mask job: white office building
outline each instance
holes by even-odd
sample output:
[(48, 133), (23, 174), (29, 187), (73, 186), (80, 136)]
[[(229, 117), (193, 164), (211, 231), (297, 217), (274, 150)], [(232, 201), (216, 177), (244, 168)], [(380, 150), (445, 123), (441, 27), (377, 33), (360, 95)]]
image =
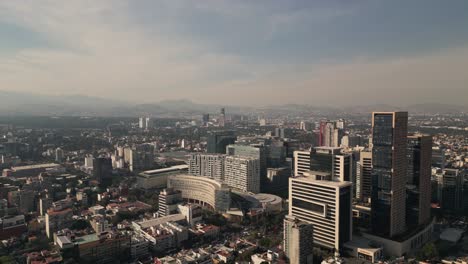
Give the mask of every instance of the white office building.
[(298, 177), (290, 178), (289, 187), (289, 215), (297, 218), (299, 220), (311, 224), (313, 229), (313, 234), (312, 241), (316, 245), (331, 249), (339, 249), (352, 238), (352, 183), (323, 180), (317, 179), (330, 179), (331, 175), (326, 176), (323, 172), (316, 176), (313, 171)]
[(189, 174), (196, 176), (203, 176), (211, 178), (221, 182), (224, 180), (224, 175), (225, 159), (226, 155), (222, 154), (192, 154), (188, 161), (189, 171), (188, 169)]
[(258, 193), (260, 192), (260, 160), (257, 158), (246, 157), (236, 156), (227, 156), (225, 159), (225, 176), (224, 180), (227, 185), (238, 190), (247, 192)]

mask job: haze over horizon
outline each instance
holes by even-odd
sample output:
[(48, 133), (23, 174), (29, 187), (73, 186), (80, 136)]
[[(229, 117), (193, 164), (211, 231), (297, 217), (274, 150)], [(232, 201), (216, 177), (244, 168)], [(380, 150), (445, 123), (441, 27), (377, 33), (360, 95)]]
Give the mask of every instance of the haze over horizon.
[(332, 105), (373, 104), (407, 105), (421, 103), (433, 103), (465, 105), (468, 100), (468, 15), (468, 2), (464, 1), (314, 1), (217, 1), (213, 0), (199, 1), (166, 0), (152, 1), (109, 0), (97, 1), (18, 1), (0, 1), (0, 90), (24, 93), (52, 95), (81, 95), (140, 103), (150, 103), (166, 100), (188, 99), (200, 103), (240, 105), (270, 105), (286, 103)]

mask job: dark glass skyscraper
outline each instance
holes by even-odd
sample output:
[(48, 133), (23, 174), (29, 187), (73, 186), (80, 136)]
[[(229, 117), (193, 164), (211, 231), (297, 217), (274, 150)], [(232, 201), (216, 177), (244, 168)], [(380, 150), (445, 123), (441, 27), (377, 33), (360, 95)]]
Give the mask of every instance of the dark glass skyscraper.
[(430, 217), (431, 185), (431, 161), (432, 141), (432, 137), (428, 135), (408, 135), (407, 156), (408, 160), (407, 183), (407, 188), (406, 192), (407, 196), (406, 209), (406, 222), (409, 227), (414, 227), (418, 225), (423, 224), (429, 221)]
[(93, 160), (93, 177), (100, 182), (104, 180), (108, 180), (112, 178), (112, 162), (111, 158), (105, 157), (99, 157)]
[(406, 178), (408, 163), (406, 159), (407, 145), (407, 134), (408, 112), (374, 112), (372, 115), (372, 162), (373, 166), (372, 171), (372, 227), (373, 233), (380, 236), (391, 237), (401, 234), (405, 231), (406, 199)]
[(225, 154), (227, 145), (234, 144), (237, 138), (234, 133), (233, 131), (214, 131), (216, 132), (212, 132), (208, 135), (207, 144), (207, 152), (210, 153), (214, 153)]

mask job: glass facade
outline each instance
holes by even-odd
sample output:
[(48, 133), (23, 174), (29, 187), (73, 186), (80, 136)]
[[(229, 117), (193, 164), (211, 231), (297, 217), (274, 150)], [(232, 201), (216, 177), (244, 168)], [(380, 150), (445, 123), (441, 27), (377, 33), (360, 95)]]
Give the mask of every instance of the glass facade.
[(392, 196), (391, 198), (392, 185), (393, 139), (393, 114), (385, 114), (374, 114), (374, 120), (372, 134), (372, 163), (373, 161), (372, 184), (372, 225), (375, 233), (386, 236), (390, 234), (390, 222), (391, 206)]

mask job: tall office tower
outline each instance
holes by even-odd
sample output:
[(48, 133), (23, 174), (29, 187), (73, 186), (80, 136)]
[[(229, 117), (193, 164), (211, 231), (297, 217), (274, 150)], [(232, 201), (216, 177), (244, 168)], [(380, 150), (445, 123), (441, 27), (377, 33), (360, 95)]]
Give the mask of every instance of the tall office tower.
[(345, 128), (345, 121), (344, 119), (340, 119), (336, 121), (336, 127), (339, 129), (344, 130)]
[(407, 149), (407, 136), (408, 112), (373, 112), (372, 117), (372, 198), (371, 204), (372, 212), (371, 220), (373, 233), (380, 236), (389, 237), (393, 237), (402, 233), (406, 230), (405, 226), (406, 218), (406, 187), (407, 161), (406, 157)]
[(336, 181), (351, 181), (352, 177), (352, 155), (348, 154), (341, 154), (341, 148), (327, 147), (317, 147), (309, 151), (294, 151), (294, 171), (295, 176), (303, 175), (305, 172), (312, 171), (329, 172)]
[(206, 126), (210, 120), (210, 115), (208, 114), (203, 114), (202, 117), (202, 122), (203, 126)]
[(218, 122), (218, 123), (220, 127), (224, 127), (226, 122), (225, 109), (226, 108), (221, 108), (220, 112), (220, 116)]
[(144, 144), (140, 144), (135, 146), (134, 148), (136, 155), (133, 155), (134, 160), (133, 161), (133, 169), (138, 170), (145, 170), (154, 168), (154, 156), (155, 148), (153, 144), (150, 144), (146, 143)]
[(49, 197), (43, 197), (39, 199), (39, 213), (41, 216), (45, 216), (46, 213), (49, 208), (51, 208), (53, 201), (53, 199)]
[(348, 146), (350, 147), (363, 146), (363, 139), (361, 135), (348, 135)]
[(444, 210), (456, 211), (462, 209), (463, 180), (463, 176), (458, 169), (444, 169), (441, 175), (438, 175), (438, 180), (439, 197), (440, 207)]
[(152, 121), (150, 117), (140, 117), (139, 120), (139, 128), (143, 130), (146, 130), (151, 128), (152, 126)]
[(132, 147), (128, 147), (124, 148), (124, 161), (130, 171), (152, 169), (154, 165), (154, 145), (150, 144), (141, 144)]
[(294, 176), (300, 176), (309, 171), (310, 171), (311, 151), (294, 151), (293, 155), (294, 159)]
[(105, 157), (99, 157), (94, 159), (93, 164), (93, 178), (101, 182), (101, 181), (105, 180), (113, 178), (112, 177), (112, 162), (111, 158)]
[(284, 251), (289, 260), (289, 263), (306, 264), (313, 264), (313, 225), (301, 221), (295, 217), (291, 216), (286, 216), (284, 220)]
[(150, 117), (146, 117), (145, 120), (145, 129), (147, 129), (147, 130), (151, 128), (152, 128), (153, 124), (153, 122), (151, 118)]
[(266, 157), (267, 167), (277, 167), (284, 166), (284, 165), (286, 161), (287, 151), (287, 147), (285, 146), (285, 142), (281, 140), (269, 139), (264, 142)]
[(182, 198), (182, 194), (181, 191), (175, 190), (171, 188), (167, 188), (160, 192), (159, 196), (158, 205), (159, 205), (158, 214), (159, 217), (165, 216), (177, 213), (178, 211), (178, 204), (182, 203), (183, 202)]
[(210, 153), (217, 153), (222, 154), (226, 153), (226, 146), (230, 144), (234, 144), (237, 138), (234, 133), (233, 131), (214, 131), (209, 134), (207, 140), (207, 152)]
[(371, 198), (372, 192), (372, 152), (368, 151), (362, 151), (360, 154), (360, 159), (357, 164), (357, 168), (356, 191), (356, 198), (360, 200), (365, 202), (369, 202)]
[(408, 166), (406, 188), (406, 219), (407, 219), (406, 223), (409, 228), (427, 223), (430, 219), (431, 186), (431, 163), (432, 137), (428, 135), (414, 134), (416, 135), (409, 135), (407, 141), (407, 150)]
[(90, 169), (94, 168), (93, 167), (94, 156), (93, 158), (93, 156), (89, 154), (90, 155), (86, 155), (85, 158), (84, 164), (85, 168)]
[(433, 146), (432, 149), (431, 166), (439, 168), (443, 170), (445, 167), (445, 150), (442, 148), (438, 146)]
[(301, 121), (300, 124), (300, 130), (307, 131), (312, 131), (314, 128), (314, 124), (310, 122), (305, 121)]
[(191, 154), (188, 161), (189, 166), (188, 173), (192, 175), (209, 177), (216, 180), (220, 182), (224, 181), (225, 157), (227, 156), (224, 154)]
[(320, 123), (319, 136), (319, 146), (332, 147), (339, 147), (341, 142), (341, 138), (344, 136), (345, 120), (341, 119), (337, 121), (322, 120)]
[(462, 201), (463, 199), (462, 207), (464, 208), (462, 208), (464, 212), (468, 212), (468, 179), (464, 179), (463, 182)]
[(266, 175), (267, 173), (267, 162), (265, 150), (264, 146), (260, 144), (245, 145), (237, 144), (231, 144), (226, 147), (226, 154), (232, 156), (237, 156), (250, 157), (254, 158), (259, 159), (260, 163), (261, 190), (263, 186), (264, 188), (267, 181)]
[(276, 129), (275, 127), (274, 136), (280, 138), (285, 138), (285, 128), (283, 128), (277, 127)]
[(225, 159), (225, 175), (224, 180), (227, 185), (231, 187), (242, 191), (256, 193), (260, 193), (260, 160), (255, 158), (248, 157), (232, 156), (227, 156)]
[(59, 163), (63, 162), (64, 158), (64, 152), (61, 148), (57, 148), (55, 151), (55, 161)]
[(314, 175), (305, 173), (305, 176), (294, 177), (289, 179), (289, 215), (294, 217), (313, 226), (312, 240), (314, 244), (331, 249), (341, 249), (343, 244), (351, 240), (352, 236), (352, 182), (338, 182), (326, 180), (318, 180), (322, 178), (332, 178), (329, 173), (322, 172)]

